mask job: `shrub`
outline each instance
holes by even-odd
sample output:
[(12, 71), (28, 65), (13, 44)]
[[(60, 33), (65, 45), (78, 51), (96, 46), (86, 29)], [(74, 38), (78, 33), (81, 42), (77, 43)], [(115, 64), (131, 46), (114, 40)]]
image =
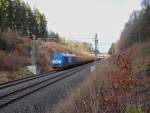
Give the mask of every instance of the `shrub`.
[(0, 49), (6, 52), (9, 52), (14, 50), (15, 48), (15, 44), (8, 42), (5, 40), (0, 38)]
[[(93, 73), (91, 77), (83, 83), (82, 83), (80, 87), (73, 91), (72, 92), (66, 100), (64, 100), (57, 105), (52, 113), (148, 113), (150, 112), (149, 105), (149, 90), (148, 90), (150, 87), (149, 83), (150, 81), (149, 77), (149, 73), (145, 73), (140, 76), (133, 76), (132, 70), (133, 66), (134, 68), (133, 61), (138, 59), (133, 59), (134, 54), (139, 51), (139, 49), (135, 51), (134, 48), (128, 48), (128, 50), (122, 52), (112, 57), (107, 61), (105, 61), (101, 62), (100, 67), (96, 67), (97, 71)], [(146, 50), (143, 51), (145, 55), (145, 51), (150, 52)], [(135, 107), (130, 107), (130, 106), (134, 106)], [(145, 59), (143, 56), (142, 59), (144, 58)], [(141, 47), (140, 45), (139, 48)]]
[(1, 69), (6, 70), (10, 70), (11, 71), (20, 69), (20, 68), (28, 65), (31, 64), (31, 63), (30, 59), (24, 56), (19, 56), (14, 53), (9, 53), (11, 54), (7, 54), (4, 59), (3, 61), (3, 65)]
[(4, 59), (6, 55), (6, 53), (4, 51), (0, 50), (0, 70), (2, 68), (4, 63)]

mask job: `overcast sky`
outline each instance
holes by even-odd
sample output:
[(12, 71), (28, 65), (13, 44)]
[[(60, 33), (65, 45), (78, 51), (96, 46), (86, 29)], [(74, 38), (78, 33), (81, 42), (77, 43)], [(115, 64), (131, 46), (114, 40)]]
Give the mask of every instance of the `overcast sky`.
[(87, 42), (93, 43), (93, 38), (95, 33), (99, 34), (98, 35), (99, 41), (99, 48), (101, 52), (107, 51), (110, 46), (112, 42), (116, 42), (119, 38), (120, 34), (123, 29), (124, 25), (128, 20), (131, 12), (135, 9), (140, 9), (140, 6), (141, 0), (23, 0), (28, 2), (32, 7), (36, 7), (37, 8), (43, 13), (44, 13), (47, 19), (48, 23), (48, 29), (58, 33), (62, 36), (72, 40), (86, 41)]

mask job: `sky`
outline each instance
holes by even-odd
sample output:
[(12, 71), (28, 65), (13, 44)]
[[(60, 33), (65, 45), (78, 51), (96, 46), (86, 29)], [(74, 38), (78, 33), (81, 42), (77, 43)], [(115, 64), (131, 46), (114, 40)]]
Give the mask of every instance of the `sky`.
[(51, 31), (51, 30), (60, 34), (60, 36), (64, 37), (67, 39), (72, 40), (76, 40), (86, 42), (90, 42), (88, 43), (94, 44), (94, 38), (96, 32), (98, 35), (99, 44), (99, 48), (100, 52), (107, 52), (112, 42), (116, 42), (119, 38), (122, 30), (123, 30), (124, 26), (124, 24), (128, 21), (129, 17), (133, 10), (140, 10), (140, 6), (141, 0), (23, 0), (26, 1), (30, 4), (32, 8), (34, 7), (38, 8), (41, 12), (45, 14), (48, 24), (48, 30)]

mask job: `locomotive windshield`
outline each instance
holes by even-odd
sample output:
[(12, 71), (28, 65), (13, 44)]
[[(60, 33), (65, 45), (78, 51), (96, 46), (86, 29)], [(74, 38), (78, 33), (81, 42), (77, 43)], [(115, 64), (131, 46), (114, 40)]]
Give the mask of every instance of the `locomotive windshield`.
[(62, 53), (59, 53), (57, 52), (52, 55), (51, 63), (54, 64), (62, 64), (62, 61), (63, 57)]

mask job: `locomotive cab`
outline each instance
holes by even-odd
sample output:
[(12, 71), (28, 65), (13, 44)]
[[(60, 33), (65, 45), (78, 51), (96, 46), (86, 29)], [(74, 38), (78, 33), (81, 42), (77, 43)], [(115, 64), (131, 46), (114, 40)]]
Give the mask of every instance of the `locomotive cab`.
[(63, 61), (64, 58), (62, 54), (63, 53), (56, 52), (52, 54), (51, 63), (52, 67), (55, 68), (59, 68), (60, 67), (61, 68), (63, 64), (64, 59)]
[(76, 63), (76, 55), (67, 53), (58, 52), (54, 52), (52, 55), (51, 60), (51, 64), (54, 69), (62, 69), (70, 67), (75, 65)]

